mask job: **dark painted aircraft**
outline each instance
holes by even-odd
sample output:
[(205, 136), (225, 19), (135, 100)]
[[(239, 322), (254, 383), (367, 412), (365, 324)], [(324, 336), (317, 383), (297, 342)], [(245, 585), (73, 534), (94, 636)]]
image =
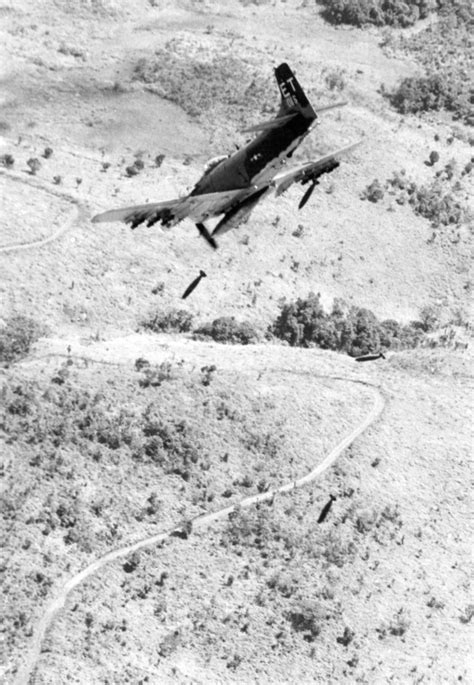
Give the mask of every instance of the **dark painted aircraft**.
[[(353, 148), (357, 143), (325, 155), (316, 161), (303, 163), (290, 169), (285, 168), (286, 162), (315, 125), (318, 112), (347, 104), (337, 103), (314, 110), (288, 64), (283, 63), (274, 70), (281, 95), (280, 107), (275, 119), (247, 128), (244, 132), (259, 132), (258, 136), (244, 147), (228, 156), (217, 158), (209, 162), (204, 174), (189, 195), (178, 199), (108, 211), (93, 217), (92, 222), (125, 221), (133, 229), (143, 222), (149, 227), (159, 222), (165, 227), (172, 227), (185, 218), (190, 218), (195, 222), (199, 232), (213, 248), (217, 248), (215, 236), (237, 227), (247, 222), (254, 207), (262, 198), (273, 190), (278, 197), (294, 183), (300, 183), (308, 186), (299, 204), (299, 210), (306, 204), (323, 174), (330, 173), (339, 166), (339, 157)], [(204, 223), (208, 218), (222, 215), (211, 234)]]

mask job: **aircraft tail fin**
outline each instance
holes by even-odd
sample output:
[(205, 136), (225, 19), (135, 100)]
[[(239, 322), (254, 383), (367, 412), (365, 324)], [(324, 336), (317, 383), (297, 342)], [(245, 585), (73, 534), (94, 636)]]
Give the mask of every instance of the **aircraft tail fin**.
[(305, 118), (313, 120), (317, 118), (316, 113), (288, 64), (282, 62), (275, 70), (275, 74), (281, 95), (281, 104), (278, 117), (298, 112), (302, 114)]

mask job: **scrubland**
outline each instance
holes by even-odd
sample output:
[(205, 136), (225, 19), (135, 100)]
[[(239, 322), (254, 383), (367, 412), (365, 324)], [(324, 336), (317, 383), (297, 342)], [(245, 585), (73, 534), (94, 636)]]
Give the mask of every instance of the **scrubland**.
[[(0, 245), (0, 423), (4, 557), (2, 561), (2, 678), (9, 684), (28, 659), (42, 616), (69, 579), (107, 552), (181, 525), (182, 534), (103, 566), (74, 589), (52, 622), (31, 665), (35, 683), (469, 682), (469, 634), (473, 612), (469, 591), (469, 478), (471, 370), (471, 283), (473, 134), (470, 95), (472, 12), (467, 3), (285, 2), (182, 2), (98, 0), (69, 4), (44, 0), (33, 8), (21, 2), (0, 7), (5, 60), (0, 118), (0, 181), (3, 199)], [(301, 188), (261, 203), (246, 226), (223, 236), (214, 254), (187, 221), (170, 231), (89, 223), (101, 209), (175, 197), (190, 190), (208, 159), (246, 143), (241, 128), (272, 117), (279, 103), (271, 69), (284, 60), (292, 66), (314, 105), (347, 100), (347, 107), (325, 115), (294, 161), (309, 159), (362, 137), (364, 142), (321, 184), (302, 212), (296, 210)], [(248, 509), (237, 506), (245, 497), (274, 489), (307, 473), (368, 414), (377, 391), (385, 398), (383, 415), (317, 480), (305, 488)], [(192, 531), (194, 517), (233, 505), (233, 513), (205, 530)], [(185, 303), (179, 297), (200, 268), (209, 275)], [(383, 349), (387, 360), (357, 365), (353, 356)], [(336, 498), (324, 523), (316, 523), (331, 494)]]

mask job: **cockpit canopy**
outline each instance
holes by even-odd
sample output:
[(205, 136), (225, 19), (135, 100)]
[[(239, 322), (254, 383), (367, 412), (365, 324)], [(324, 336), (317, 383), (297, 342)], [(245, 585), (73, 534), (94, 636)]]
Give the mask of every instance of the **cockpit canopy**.
[(209, 160), (206, 165), (204, 170), (204, 174), (208, 174), (211, 171), (223, 161), (228, 158), (228, 155), (222, 155), (217, 157), (216, 157)]

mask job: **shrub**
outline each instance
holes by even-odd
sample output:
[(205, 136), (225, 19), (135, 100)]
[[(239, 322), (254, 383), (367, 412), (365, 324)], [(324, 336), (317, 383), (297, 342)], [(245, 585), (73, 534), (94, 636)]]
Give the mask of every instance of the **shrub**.
[(125, 170), (127, 176), (131, 177), (139, 174), (140, 170), (140, 169), (137, 168), (135, 164), (133, 165), (127, 166)]
[(237, 508), (229, 516), (227, 525), (222, 535), (222, 542), (226, 545), (240, 549), (244, 547), (257, 549), (264, 557), (281, 556), (284, 549), (291, 553), (302, 544), (299, 534), (285, 517), (278, 516), (273, 509), (250, 509), (244, 510)]
[(433, 0), (412, 0), (408, 2), (401, 0), (317, 0), (324, 8), (322, 15), (328, 21), (335, 24), (344, 23), (360, 27), (369, 24), (380, 26), (389, 25), (399, 27), (405, 27), (413, 25), (418, 19), (426, 17), (435, 6)]
[(311, 642), (319, 635), (322, 629), (323, 621), (326, 617), (326, 613), (319, 603), (308, 599), (295, 606), (294, 610), (289, 613), (288, 617), (294, 630), (298, 632), (302, 632), (305, 640)]
[(10, 154), (6, 153), (8, 154), (1, 155), (0, 158), (0, 166), (4, 167), (9, 168), (13, 167), (14, 163), (14, 157)]
[(361, 199), (366, 199), (371, 202), (375, 203), (383, 199), (384, 195), (384, 189), (382, 185), (378, 179), (374, 179), (374, 181), (366, 187), (362, 194)]
[[(143, 449), (144, 455), (154, 463), (162, 467), (165, 473), (180, 475), (184, 480), (188, 481), (195, 466), (200, 460), (200, 454), (202, 447), (185, 420), (169, 421), (155, 414), (149, 408), (144, 415), (143, 434), (145, 438)], [(202, 457), (200, 461), (204, 463)]]
[(330, 69), (325, 72), (324, 79), (326, 85), (331, 91), (335, 90), (342, 91), (345, 87), (344, 70), (340, 68), (333, 68), (335, 69)]
[(51, 157), (53, 153), (53, 149), (51, 147), (47, 147), (44, 149), (43, 156), (46, 160), (47, 159)]
[(363, 308), (351, 307), (346, 320), (346, 324), (342, 332), (341, 339), (341, 346), (352, 356), (359, 356), (370, 352), (379, 349), (381, 341), (380, 336), (380, 326), (378, 321), (374, 314), (370, 310)]
[(440, 225), (459, 224), (463, 222), (466, 216), (466, 210), (452, 192), (446, 192), (440, 182), (436, 181), (429, 185), (417, 187), (416, 191), (409, 196), (409, 202), (416, 214), (418, 214), (430, 220), (435, 227)]
[(462, 75), (454, 76), (448, 69), (437, 73), (433, 73), (423, 76), (406, 77), (400, 84), (388, 97), (393, 107), (402, 114), (424, 112), (432, 110), (438, 111), (444, 109), (456, 113), (460, 116), (468, 115), (471, 106)]
[(29, 173), (34, 176), (41, 167), (41, 162), (36, 158), (31, 158), (27, 160), (27, 164), (30, 170)]
[(137, 365), (138, 359), (134, 366), (139, 370), (142, 371), (143, 375), (139, 382), (140, 387), (146, 388), (149, 387), (158, 387), (165, 381), (173, 380), (173, 372), (171, 363), (167, 362), (163, 362), (157, 365), (150, 365), (148, 362), (139, 369)]
[(391, 635), (398, 636), (403, 636), (408, 629), (410, 625), (410, 621), (404, 609), (400, 609), (393, 617), (390, 621), (388, 625), (388, 630)]
[(182, 309), (170, 309), (166, 311), (159, 311), (151, 315), (141, 323), (140, 328), (157, 333), (174, 331), (181, 332), (187, 332), (191, 330), (193, 322), (193, 317), (191, 313)]
[(16, 315), (7, 319), (4, 326), (0, 328), (0, 362), (8, 364), (23, 358), (29, 353), (32, 344), (47, 333), (47, 329), (32, 319), (22, 315)]
[(415, 347), (421, 342), (427, 332), (433, 330), (437, 320), (434, 312), (429, 307), (422, 310), (422, 320), (412, 322), (404, 326), (393, 320), (379, 321), (371, 310), (354, 306), (347, 308), (340, 300), (335, 300), (331, 313), (327, 315), (320, 302), (320, 296), (310, 293), (306, 299), (300, 298), (292, 303), (283, 302), (278, 316), (269, 331), (274, 336), (287, 342), (291, 345), (307, 347), (315, 346), (325, 349), (345, 351), (352, 356), (359, 356), (381, 348), (396, 348)]
[(474, 12), (468, 0), (459, 0), (452, 2), (436, 0), (441, 19), (415, 35), (399, 39), (397, 46), (402, 52), (410, 53), (425, 69), (425, 75), (405, 79), (394, 92), (387, 94), (393, 105), (402, 113), (444, 109), (453, 112), (454, 117), (464, 119), (467, 124), (474, 124), (472, 113), (472, 79), (469, 75), (472, 71), (472, 52), (471, 45), (472, 23), (474, 19)]
[(395, 199), (400, 204), (408, 203), (415, 213), (429, 219), (434, 227), (442, 225), (459, 224), (465, 221), (469, 215), (468, 211), (461, 203), (456, 194), (458, 190), (456, 183), (450, 184), (455, 174), (456, 168), (454, 161), (446, 163), (445, 167), (438, 171), (433, 181), (427, 185), (419, 185), (407, 176), (405, 171), (393, 172), (392, 177), (387, 180), (386, 185), (395, 191)]
[(326, 349), (338, 349), (337, 338), (334, 326), (324, 311), (320, 301), (320, 295), (310, 293), (306, 299), (298, 298), (296, 302), (289, 304), (283, 303), (280, 309), (280, 313), (270, 331), (277, 337), (288, 342), (291, 346), (309, 346), (313, 344)]
[(201, 369), (201, 382), (203, 386), (209, 386), (217, 369), (216, 365), (211, 365), (207, 366), (203, 366)]
[(243, 345), (255, 343), (259, 341), (259, 335), (252, 323), (246, 321), (240, 322), (236, 321), (234, 317), (221, 317), (209, 323), (204, 324), (195, 330), (193, 335), (194, 339), (210, 338), (221, 343), (244, 344)]

